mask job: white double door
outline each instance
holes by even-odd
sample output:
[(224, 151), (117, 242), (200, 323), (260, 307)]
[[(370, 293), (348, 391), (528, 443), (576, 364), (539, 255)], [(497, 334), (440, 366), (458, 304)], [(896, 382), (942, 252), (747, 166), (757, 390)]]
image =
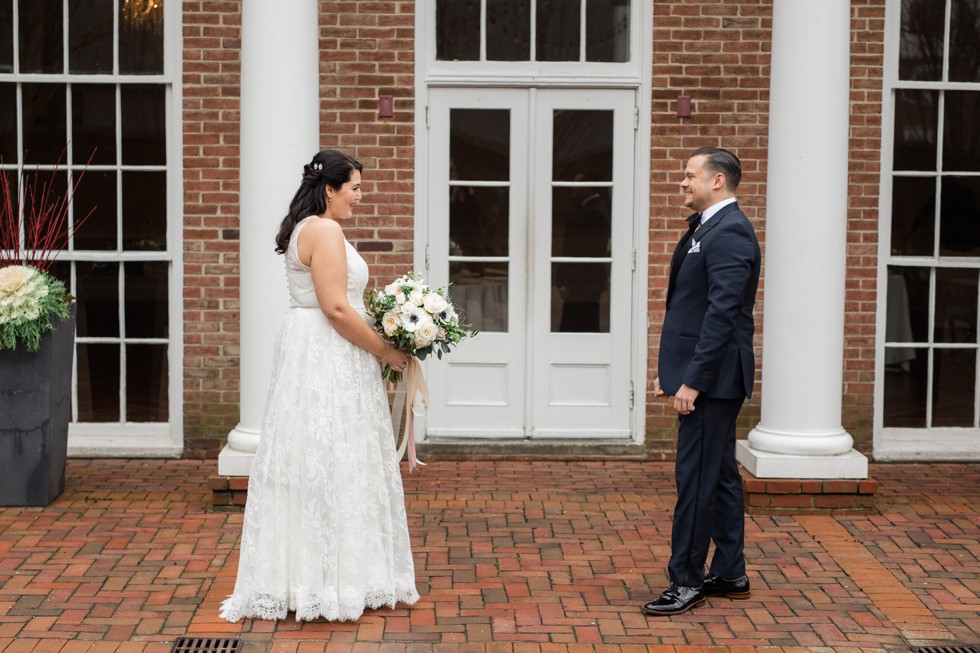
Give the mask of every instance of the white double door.
[(633, 340), (635, 91), (627, 90), (435, 89), (429, 93), (426, 245), (427, 277), (432, 285), (452, 284), (450, 296), (479, 334), (427, 368), (431, 399), (425, 423), (426, 437), (626, 439), (632, 435), (631, 353)]

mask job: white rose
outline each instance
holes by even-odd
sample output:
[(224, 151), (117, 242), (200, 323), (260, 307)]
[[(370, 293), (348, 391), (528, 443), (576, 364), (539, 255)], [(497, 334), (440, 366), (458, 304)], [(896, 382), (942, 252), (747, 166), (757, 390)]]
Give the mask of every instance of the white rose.
[(400, 324), (400, 315), (393, 310), (387, 312), (382, 318), (382, 324), (385, 334), (390, 336), (396, 332)]
[(399, 308), (397, 310), (404, 315), (409, 315), (417, 311), (417, 307), (416, 307), (410, 302), (405, 301), (405, 302), (400, 304)]
[(431, 319), (422, 319), (415, 332), (414, 339), (415, 346), (420, 348), (429, 346), (436, 339), (439, 330)]
[(422, 306), (424, 297), (422, 291), (417, 288), (412, 290), (409, 296), (410, 301), (416, 306)]
[(396, 304), (400, 306), (404, 306), (406, 303), (406, 297), (404, 293), (399, 292), (395, 295), (396, 299)]
[(446, 309), (447, 303), (443, 297), (437, 293), (433, 292), (425, 296), (423, 304), (425, 309), (432, 315), (437, 315)]

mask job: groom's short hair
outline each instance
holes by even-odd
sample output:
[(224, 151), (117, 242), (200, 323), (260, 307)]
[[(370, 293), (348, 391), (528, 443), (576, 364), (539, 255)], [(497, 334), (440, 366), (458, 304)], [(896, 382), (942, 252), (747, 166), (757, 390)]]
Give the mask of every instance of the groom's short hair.
[(693, 151), (689, 158), (700, 156), (706, 156), (704, 167), (711, 173), (721, 173), (725, 175), (727, 189), (734, 194), (740, 182), (742, 174), (740, 161), (734, 153), (718, 147), (700, 147)]

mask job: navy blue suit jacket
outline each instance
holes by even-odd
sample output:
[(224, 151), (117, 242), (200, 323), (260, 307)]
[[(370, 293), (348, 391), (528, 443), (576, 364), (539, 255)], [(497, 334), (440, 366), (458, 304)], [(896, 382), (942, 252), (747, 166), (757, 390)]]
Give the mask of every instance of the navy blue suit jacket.
[(682, 384), (697, 389), (706, 398), (739, 399), (752, 396), (755, 365), (753, 345), (754, 325), (753, 311), (760, 273), (761, 255), (754, 228), (735, 202), (720, 210), (696, 230), (689, 241), (680, 240), (672, 258), (665, 316), (661, 334), (659, 358), (659, 382), (667, 396), (675, 395)]

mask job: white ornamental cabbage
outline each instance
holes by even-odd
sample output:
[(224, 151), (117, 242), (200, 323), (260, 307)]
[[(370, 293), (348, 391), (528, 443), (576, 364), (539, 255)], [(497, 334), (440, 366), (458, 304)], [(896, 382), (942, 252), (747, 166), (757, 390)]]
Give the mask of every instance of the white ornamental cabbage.
[(7, 322), (17, 320), (35, 320), (41, 315), (43, 303), (49, 292), (48, 286), (45, 278), (36, 268), (20, 265), (14, 265), (0, 269), (0, 322)]
[(42, 335), (52, 331), (54, 327), (53, 317), (64, 319), (69, 315), (68, 304), (70, 297), (61, 281), (32, 265), (10, 265), (0, 268), (0, 349), (14, 349), (19, 341), (30, 351), (38, 351)]

